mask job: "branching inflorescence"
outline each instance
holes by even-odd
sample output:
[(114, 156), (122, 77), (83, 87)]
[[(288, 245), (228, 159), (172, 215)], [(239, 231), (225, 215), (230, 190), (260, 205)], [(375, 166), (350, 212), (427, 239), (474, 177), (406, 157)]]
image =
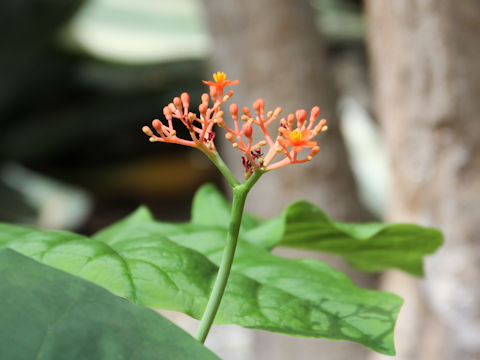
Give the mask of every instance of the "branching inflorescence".
[[(309, 161), (319, 152), (320, 148), (313, 139), (319, 132), (327, 131), (327, 122), (324, 118), (317, 121), (321, 110), (317, 105), (311, 109), (309, 117), (305, 110), (297, 110), (295, 114), (290, 114), (285, 118), (281, 118), (276, 129), (276, 135), (273, 139), (268, 129), (269, 125), (278, 119), (282, 111), (279, 106), (272, 111), (265, 112), (264, 99), (257, 99), (253, 104), (254, 115), (246, 106), (242, 108), (241, 115), (237, 104), (231, 104), (229, 110), (233, 124), (229, 126), (224, 119), (224, 113), (221, 106), (235, 94), (232, 89), (224, 96), (224, 87), (238, 84), (238, 80), (232, 81), (227, 79), (225, 73), (219, 71), (213, 75), (214, 81), (203, 81), (210, 88), (210, 95), (204, 93), (201, 97), (201, 103), (198, 108), (198, 114), (190, 112), (190, 99), (188, 93), (184, 92), (171, 103), (164, 107), (163, 112), (167, 123), (157, 119), (153, 120), (152, 125), (156, 135), (149, 126), (143, 126), (143, 132), (150, 137), (150, 142), (158, 142), (175, 143), (198, 148), (211, 158), (217, 153), (214, 141), (215, 135), (214, 126), (217, 125), (226, 131), (225, 137), (234, 147), (243, 153), (241, 160), (245, 170), (245, 175), (247, 179), (256, 171), (264, 172), (287, 165)], [(190, 139), (179, 138), (174, 127), (174, 119), (180, 120), (190, 133)], [(254, 127), (259, 129), (263, 136), (263, 140), (253, 142)], [(309, 154), (303, 157), (299, 154), (305, 148), (310, 150)]]

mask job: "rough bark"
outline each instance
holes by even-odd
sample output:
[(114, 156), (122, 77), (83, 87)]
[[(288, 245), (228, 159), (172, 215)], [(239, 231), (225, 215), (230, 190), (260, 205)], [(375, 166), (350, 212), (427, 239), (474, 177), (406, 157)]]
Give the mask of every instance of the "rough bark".
[[(370, 0), (366, 2), (369, 21), (369, 40), (374, 88), (375, 108), (384, 130), (390, 155), (393, 177), (390, 220), (411, 221), (436, 226), (443, 230), (446, 242), (441, 250), (427, 262), (427, 278), (421, 283), (404, 280), (392, 286), (411, 295), (407, 300), (407, 308), (402, 312), (399, 332), (405, 336), (398, 339), (399, 351), (398, 359), (480, 359), (480, 241), (478, 236), (480, 213), (480, 76), (480, 2), (476, 0), (412, 0), (394, 1)], [(411, 320), (401, 327), (402, 316)]]

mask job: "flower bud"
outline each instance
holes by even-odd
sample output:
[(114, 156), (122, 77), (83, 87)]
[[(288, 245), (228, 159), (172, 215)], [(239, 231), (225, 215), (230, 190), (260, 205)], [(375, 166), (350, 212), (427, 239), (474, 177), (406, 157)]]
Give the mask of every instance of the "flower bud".
[(313, 119), (315, 119), (319, 116), (320, 112), (320, 107), (316, 106), (314, 106), (311, 110), (311, 121), (313, 117)]
[(279, 116), (278, 115), (282, 112), (282, 108), (281, 107), (277, 107), (274, 111), (273, 115), (275, 118)]
[(218, 90), (216, 86), (210, 86), (210, 95), (213, 100), (216, 100), (217, 99), (219, 90)]
[(226, 94), (223, 98), (223, 102), (226, 102), (227, 101), (233, 96), (234, 92), (235, 91), (231, 90), (229, 92), (228, 90), (227, 96)]
[(260, 98), (253, 103), (253, 107), (256, 112), (258, 113), (264, 110), (264, 100)]
[(151, 129), (147, 126), (143, 126), (142, 129), (143, 133), (147, 134), (146, 135), (151, 137), (152, 135), (153, 137), (153, 133)]
[(175, 104), (176, 109), (181, 110), (182, 108), (182, 102), (180, 98), (179, 97), (175, 97), (173, 100), (174, 106)]
[(295, 116), (293, 114), (289, 114), (287, 117), (287, 124), (291, 127), (293, 124), (295, 120)]
[(251, 117), (251, 114), (249, 109), (247, 108), (249, 107), (243, 107), (242, 110), (243, 113), (249, 117)]
[(180, 95), (180, 97), (181, 101), (184, 108), (188, 108), (189, 106), (189, 102), (190, 98), (188, 93), (184, 92)]
[(209, 106), (204, 103), (203, 103), (199, 105), (199, 111), (202, 115), (205, 114), (208, 108), (208, 107)]
[(201, 96), (202, 103), (204, 103), (208, 104), (209, 100), (209, 95), (205, 93), (204, 92)]
[(310, 156), (312, 157), (316, 155), (320, 150), (320, 147), (319, 146), (315, 146), (311, 149)]
[(163, 134), (162, 125), (163, 125), (161, 121), (158, 119), (156, 119), (152, 121), (152, 125), (155, 129), (155, 130), (161, 134)]
[(251, 124), (248, 122), (247, 122), (243, 124), (242, 129), (243, 134), (248, 138), (251, 138), (252, 136), (253, 129)]
[(299, 109), (301, 110), (297, 110), (295, 116), (296, 114), (297, 122), (298, 122), (297, 127), (301, 127), (305, 121), (307, 116), (307, 112), (303, 109)]
[(163, 113), (165, 117), (167, 120), (171, 120), (172, 118), (172, 113), (171, 109), (167, 106), (166, 105), (163, 109)]
[(238, 112), (238, 105), (236, 104), (231, 104), (229, 108), (230, 112), (233, 116), (237, 116)]

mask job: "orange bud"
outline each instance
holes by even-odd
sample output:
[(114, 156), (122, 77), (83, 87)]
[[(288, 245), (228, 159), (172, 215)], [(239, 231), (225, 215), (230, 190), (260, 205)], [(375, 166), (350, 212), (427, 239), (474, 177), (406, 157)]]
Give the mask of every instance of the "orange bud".
[(199, 105), (199, 111), (201, 114), (205, 114), (208, 108), (208, 107), (209, 106), (204, 103), (203, 103)]
[(175, 113), (177, 109), (176, 108), (174, 104), (173, 103), (169, 103), (168, 106), (171, 112), (174, 113)]
[(260, 111), (264, 110), (264, 100), (260, 98), (253, 103), (253, 107), (256, 112), (260, 112)]
[(311, 110), (311, 115), (310, 120), (315, 119), (319, 116), (320, 112), (320, 108), (318, 106), (314, 106)]
[(167, 106), (166, 106), (163, 108), (163, 112), (164, 116), (168, 119), (166, 120), (171, 120), (172, 118), (172, 113), (171, 109)]
[(189, 102), (190, 98), (188, 93), (184, 92), (180, 95), (180, 97), (184, 108), (188, 108), (189, 106)]
[(311, 149), (310, 156), (312, 157), (316, 155), (320, 150), (320, 147), (319, 146), (315, 146)]
[(244, 114), (250, 117), (251, 117), (251, 114), (249, 109), (247, 108), (249, 107), (243, 107), (242, 110)]
[(211, 98), (215, 100), (218, 96), (218, 90), (216, 86), (210, 86), (210, 94)]
[(158, 119), (156, 119), (152, 121), (152, 125), (155, 129), (157, 131), (161, 134), (163, 134), (162, 125), (163, 125), (161, 121)]
[(287, 117), (287, 122), (289, 126), (292, 126), (294, 122), (295, 118), (296, 117), (292, 114), (289, 114)]
[(208, 105), (209, 99), (209, 95), (205, 93), (204, 92), (201, 96), (202, 103), (207, 103)]
[(143, 126), (142, 129), (143, 133), (144, 133), (148, 136), (153, 136), (153, 133), (151, 129), (147, 126)]
[(175, 97), (173, 100), (173, 102), (175, 106), (178, 110), (180, 110), (182, 105), (181, 99), (179, 97)]
[(230, 99), (234, 94), (234, 91), (233, 90), (229, 90), (227, 94), (227, 95), (224, 96), (223, 100), (226, 101)]
[(277, 107), (274, 111), (274, 114), (273, 115), (275, 118), (282, 112), (282, 108), (281, 107)]
[(231, 104), (229, 108), (230, 112), (233, 116), (237, 116), (238, 112), (238, 105), (236, 104)]
[(299, 127), (303, 124), (306, 119), (307, 115), (307, 112), (303, 109), (301, 109), (296, 111), (296, 117), (299, 124), (298, 127)]
[(252, 136), (252, 130), (253, 132), (252, 125), (248, 122), (247, 122), (243, 124), (242, 129), (243, 134), (248, 138), (251, 138)]

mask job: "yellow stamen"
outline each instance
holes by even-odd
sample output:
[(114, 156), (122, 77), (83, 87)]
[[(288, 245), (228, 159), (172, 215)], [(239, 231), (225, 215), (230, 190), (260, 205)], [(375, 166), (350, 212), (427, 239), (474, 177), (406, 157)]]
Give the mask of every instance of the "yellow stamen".
[(292, 141), (297, 142), (301, 141), (302, 139), (302, 132), (298, 129), (296, 129), (289, 134), (289, 135)]
[(213, 74), (213, 78), (215, 82), (220, 82), (225, 80), (226, 78), (226, 74), (223, 72), (217, 72)]

